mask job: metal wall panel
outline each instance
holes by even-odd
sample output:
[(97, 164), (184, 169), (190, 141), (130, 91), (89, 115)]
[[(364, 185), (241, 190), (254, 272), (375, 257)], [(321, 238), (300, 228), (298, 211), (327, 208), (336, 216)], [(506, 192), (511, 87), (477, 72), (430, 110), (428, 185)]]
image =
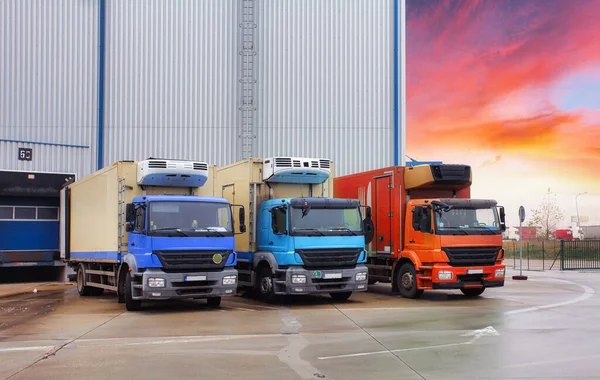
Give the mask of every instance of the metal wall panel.
[(393, 95), (393, 0), (259, 0), (257, 4), (256, 31), (256, 97), (255, 151), (259, 157), (281, 155), (328, 157), (336, 163), (336, 176), (392, 165), (394, 156)]
[(107, 0), (107, 21), (106, 42), (105, 165), (121, 159), (136, 160), (154, 157), (202, 160), (212, 164), (221, 165), (235, 161), (238, 136), (236, 93), (238, 80), (237, 76), (237, 0), (131, 0), (125, 1)]
[[(36, 171), (52, 171), (76, 173), (81, 176), (90, 173), (94, 168), (96, 139), (97, 75), (97, 1), (53, 0), (1, 0), (0, 5), (0, 140), (13, 140), (83, 146), (89, 147), (57, 146), (0, 141), (0, 169)], [(18, 147), (33, 148), (33, 161), (18, 161)]]

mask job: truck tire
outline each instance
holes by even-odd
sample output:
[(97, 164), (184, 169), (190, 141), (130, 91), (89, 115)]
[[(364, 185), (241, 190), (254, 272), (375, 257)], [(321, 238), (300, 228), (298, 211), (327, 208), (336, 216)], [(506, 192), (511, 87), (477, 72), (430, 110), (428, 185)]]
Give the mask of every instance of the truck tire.
[(480, 287), (482, 288), (469, 288), (461, 289), (461, 292), (467, 297), (476, 297), (480, 295), (485, 291), (485, 287)]
[(335, 293), (330, 293), (330, 297), (335, 301), (345, 301), (349, 299), (352, 294), (352, 292), (339, 292)]
[(80, 296), (88, 296), (92, 295), (92, 288), (84, 285), (85, 273), (85, 269), (83, 265), (84, 264), (79, 264), (77, 268), (76, 281), (77, 279), (77, 289)]
[(134, 300), (132, 297), (133, 288), (132, 287), (132, 280), (131, 276), (128, 274), (126, 275), (125, 286), (125, 301), (126, 309), (129, 311), (137, 311), (141, 310), (142, 303), (141, 300)]
[(266, 302), (270, 303), (274, 301), (275, 297), (273, 281), (273, 275), (270, 268), (265, 266), (260, 271), (258, 277), (258, 289), (259, 297)]
[(220, 306), (221, 302), (221, 297), (211, 297), (207, 298), (207, 305), (212, 308), (216, 308)]
[(423, 290), (419, 290), (417, 286), (416, 276), (416, 272), (414, 266), (410, 263), (404, 263), (397, 272), (397, 286), (401, 295), (405, 298), (409, 298), (413, 299), (421, 297)]

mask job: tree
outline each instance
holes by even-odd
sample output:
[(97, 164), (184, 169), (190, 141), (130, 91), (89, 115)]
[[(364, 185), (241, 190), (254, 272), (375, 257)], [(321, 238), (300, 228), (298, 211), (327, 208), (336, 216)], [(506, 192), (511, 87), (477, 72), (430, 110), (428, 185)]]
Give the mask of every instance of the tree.
[(555, 195), (551, 192), (549, 187), (548, 191), (540, 204), (537, 208), (532, 210), (532, 218), (530, 224), (541, 227), (541, 235), (547, 240), (556, 229), (557, 225), (564, 219), (565, 212), (560, 207), (557, 202)]

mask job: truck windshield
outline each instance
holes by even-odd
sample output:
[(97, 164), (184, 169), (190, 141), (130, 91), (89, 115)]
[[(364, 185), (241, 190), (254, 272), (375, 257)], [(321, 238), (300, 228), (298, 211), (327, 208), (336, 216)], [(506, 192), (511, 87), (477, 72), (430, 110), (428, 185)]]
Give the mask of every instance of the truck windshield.
[(480, 235), (501, 234), (498, 212), (495, 208), (467, 208), (453, 207), (449, 210), (445, 209), (436, 209), (435, 216), (436, 234), (441, 235)]
[(289, 221), (290, 235), (295, 236), (353, 236), (362, 235), (362, 227), (360, 210), (357, 208), (313, 208), (306, 209), (290, 207), (290, 217)]
[(229, 204), (212, 202), (168, 201), (155, 201), (150, 202), (148, 224), (149, 222), (149, 234), (153, 235), (170, 236), (233, 236), (231, 210)]

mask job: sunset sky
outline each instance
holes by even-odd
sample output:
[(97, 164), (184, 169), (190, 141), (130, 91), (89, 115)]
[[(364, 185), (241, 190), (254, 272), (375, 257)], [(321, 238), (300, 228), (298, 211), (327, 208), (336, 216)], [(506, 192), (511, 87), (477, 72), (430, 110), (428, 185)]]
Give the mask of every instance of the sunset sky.
[(564, 227), (570, 226), (570, 216), (576, 215), (575, 197), (578, 193), (588, 192), (578, 198), (580, 215), (588, 216), (591, 223), (600, 224), (600, 21), (600, 0), (501, 0), (475, 1), (407, 0), (407, 153), (417, 160), (440, 160), (446, 163), (464, 163), (473, 166), (472, 197), (496, 199), (507, 208), (508, 224), (518, 226), (517, 207), (524, 205), (530, 217), (549, 187), (566, 213)]

